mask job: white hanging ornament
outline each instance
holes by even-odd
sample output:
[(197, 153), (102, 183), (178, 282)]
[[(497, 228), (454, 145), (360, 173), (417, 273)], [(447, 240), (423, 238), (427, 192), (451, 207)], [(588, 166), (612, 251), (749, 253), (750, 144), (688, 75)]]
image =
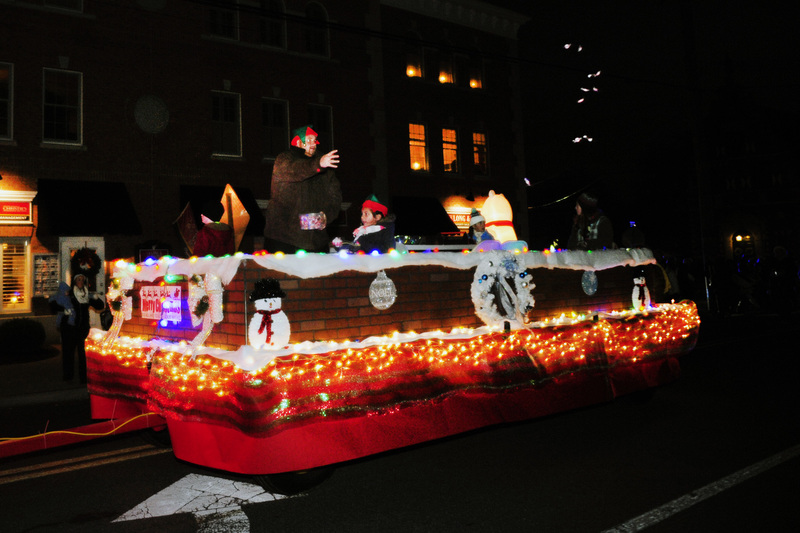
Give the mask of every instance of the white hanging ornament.
[(291, 329), (288, 317), (282, 310), (282, 298), (286, 296), (285, 292), (281, 289), (278, 280), (268, 278), (257, 281), (254, 289), (249, 298), (255, 305), (255, 312), (249, 323), (248, 332), (248, 343), (255, 348), (272, 349), (283, 348), (288, 344)]
[(369, 296), (371, 304), (377, 309), (384, 310), (392, 306), (396, 299), (396, 288), (392, 280), (387, 277), (385, 271), (380, 271), (371, 284), (369, 290)]
[(584, 271), (581, 281), (581, 285), (583, 290), (586, 295), (590, 296), (594, 295), (597, 291), (598, 287), (598, 279), (596, 273), (593, 271)]
[(646, 285), (646, 278), (643, 276), (634, 278), (634, 287), (632, 293), (632, 302), (634, 309), (640, 310), (647, 309), (651, 307), (650, 293)]

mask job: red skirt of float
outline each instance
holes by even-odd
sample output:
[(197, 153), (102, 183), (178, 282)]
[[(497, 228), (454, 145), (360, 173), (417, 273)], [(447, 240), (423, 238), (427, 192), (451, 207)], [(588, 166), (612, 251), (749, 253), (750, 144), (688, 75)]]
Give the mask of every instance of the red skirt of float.
[(259, 475), (301, 470), (333, 464), (497, 424), (521, 421), (610, 400), (617, 396), (669, 382), (679, 377), (678, 357), (694, 348), (699, 330), (697, 311), (693, 302), (664, 305), (647, 314), (604, 317), (592, 321), (477, 336), (464, 339), (433, 339), (278, 358), (256, 372), (244, 372), (229, 362), (206, 356), (193, 358), (162, 350), (142, 350), (113, 355), (88, 342), (90, 392), (97, 409), (107, 415), (111, 407), (154, 412), (166, 419), (175, 455), (184, 461), (232, 472)]

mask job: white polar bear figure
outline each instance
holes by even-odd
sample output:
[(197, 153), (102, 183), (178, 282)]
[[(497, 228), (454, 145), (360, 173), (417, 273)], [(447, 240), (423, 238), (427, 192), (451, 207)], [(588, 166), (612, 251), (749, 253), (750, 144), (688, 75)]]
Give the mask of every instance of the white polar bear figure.
[(281, 309), (282, 299), (285, 295), (276, 279), (264, 279), (257, 282), (254, 290), (249, 299), (255, 303), (255, 311), (250, 321), (248, 329), (248, 341), (251, 346), (257, 348), (275, 349), (285, 347), (288, 343), (290, 336), (290, 324), (287, 316)]
[(485, 219), (486, 230), (490, 233), (497, 242), (493, 245), (488, 241), (483, 241), (475, 250), (482, 251), (488, 251), (494, 249), (499, 249), (514, 251), (518, 253), (524, 253), (528, 251), (526, 242), (517, 239), (512, 220), (513, 212), (510, 204), (503, 194), (497, 194), (491, 189), (480, 211)]
[(517, 240), (516, 234), (512, 223), (513, 215), (511, 207), (509, 203), (503, 194), (496, 194), (492, 189), (489, 193), (480, 211), (485, 219), (486, 230), (497, 240), (502, 243)]

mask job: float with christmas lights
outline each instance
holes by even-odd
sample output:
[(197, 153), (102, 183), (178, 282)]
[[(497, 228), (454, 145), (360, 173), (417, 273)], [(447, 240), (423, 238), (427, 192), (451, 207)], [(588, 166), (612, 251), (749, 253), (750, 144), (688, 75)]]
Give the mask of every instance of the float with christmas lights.
[(700, 323), (693, 302), (654, 304), (644, 297), (648, 281), (658, 274), (649, 250), (620, 250), (593, 252), (494, 250), (467, 253), (441, 252), (371, 255), (323, 254), (272, 254), (180, 259), (167, 257), (138, 264), (117, 261), (107, 297), (115, 319), (109, 331), (93, 330), (87, 342), (89, 385), (94, 418), (113, 418), (140, 413), (155, 413), (165, 419), (176, 457), (193, 463), (239, 473), (259, 475), (312, 469), (489, 425), (522, 420), (596, 403), (673, 380), (679, 373), (677, 358), (694, 347)]
[[(678, 357), (694, 348), (699, 328), (698, 310), (692, 302), (654, 304), (650, 292), (662, 275), (650, 250), (564, 251), (530, 251), (512, 232), (507, 237), (461, 252), (424, 251), (380, 254), (236, 254), (232, 256), (182, 259), (165, 257), (140, 263), (116, 262), (107, 297), (114, 319), (109, 331), (94, 330), (87, 341), (88, 383), (94, 418), (157, 416), (165, 422), (176, 457), (204, 466), (261, 477), (313, 469), (490, 425), (519, 421), (605, 401), (671, 381), (679, 375)], [(506, 234), (511, 224), (498, 224)]]

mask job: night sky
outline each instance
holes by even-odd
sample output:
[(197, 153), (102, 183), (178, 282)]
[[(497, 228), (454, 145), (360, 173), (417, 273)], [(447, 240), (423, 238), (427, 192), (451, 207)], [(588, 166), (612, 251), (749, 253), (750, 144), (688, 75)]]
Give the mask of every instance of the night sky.
[[(799, 114), (797, 97), (799, 86), (793, 18), (788, 7), (775, 8), (743, 1), (675, 2), (626, 0), (610, 2), (591, 2), (582, 0), (544, 3), (492, 2), (532, 17), (519, 32), (525, 114), (526, 173), (530, 182), (531, 246), (540, 249), (556, 239), (565, 244), (571, 222), (575, 195), (583, 189), (596, 193), (619, 234), (633, 219), (657, 242), (648, 246), (673, 247), (690, 240), (674, 233), (694, 231), (694, 221), (677, 220), (694, 200), (686, 195), (695, 187), (692, 130), (716, 103), (720, 91), (733, 86), (757, 104)], [(665, 222), (678, 223), (667, 231)]]

